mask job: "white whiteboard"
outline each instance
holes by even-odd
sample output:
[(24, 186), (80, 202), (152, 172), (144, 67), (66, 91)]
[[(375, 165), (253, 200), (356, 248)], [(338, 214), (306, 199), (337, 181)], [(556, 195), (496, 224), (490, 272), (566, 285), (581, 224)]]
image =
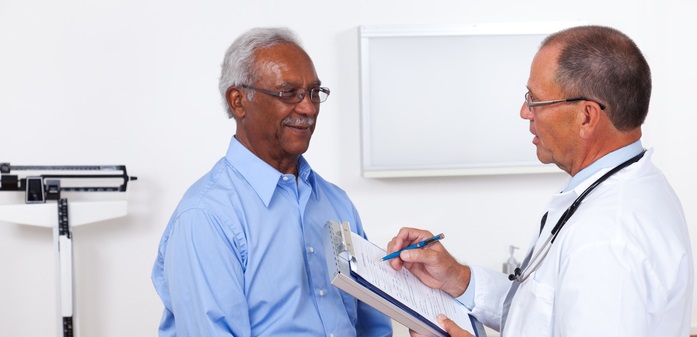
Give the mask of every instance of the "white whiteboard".
[(560, 172), (556, 166), (542, 164), (537, 160), (528, 121), (520, 118), (519, 113), (523, 101), (531, 62), (542, 40), (550, 33), (575, 25), (570, 23), (530, 23), (526, 24), (504, 24), (441, 26), (359, 26), (361, 86), (362, 173), (366, 177), (394, 177), (550, 172)]

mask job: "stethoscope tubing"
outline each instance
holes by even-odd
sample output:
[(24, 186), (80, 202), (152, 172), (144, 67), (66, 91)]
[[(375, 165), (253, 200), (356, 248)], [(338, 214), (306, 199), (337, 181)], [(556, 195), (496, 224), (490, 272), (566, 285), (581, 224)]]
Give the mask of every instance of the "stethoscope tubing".
[[(580, 194), (568, 208), (567, 208), (551, 231), (550, 235), (538, 251), (530, 260), (524, 269), (516, 268), (513, 274), (509, 274), (509, 280), (514, 280), (522, 284), (530, 275), (536, 271), (544, 260), (551, 248), (551, 246), (563, 227), (569, 219), (576, 211), (585, 197), (599, 185), (617, 172), (638, 161), (642, 158), (646, 151), (644, 151), (622, 163), (606, 173), (594, 182)], [(538, 258), (544, 250), (544, 254), (538, 260)]]

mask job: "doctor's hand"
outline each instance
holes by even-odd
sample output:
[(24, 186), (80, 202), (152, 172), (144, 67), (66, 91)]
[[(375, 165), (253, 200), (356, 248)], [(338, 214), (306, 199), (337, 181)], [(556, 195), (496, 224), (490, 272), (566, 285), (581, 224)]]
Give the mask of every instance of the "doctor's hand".
[[(437, 318), (440, 325), (451, 337), (475, 337), (470, 333), (462, 329), (456, 324), (451, 320), (441, 313)], [(410, 329), (410, 337), (425, 337), (422, 335), (417, 333)]]
[[(406, 268), (422, 282), (431, 288), (440, 289), (454, 297), (458, 297), (463, 294), (469, 284), (470, 278), (470, 268), (459, 263), (448, 253), (440, 242), (436, 242), (422, 248), (402, 251), (400, 257), (389, 260), (390, 266), (399, 271), (402, 267)], [(388, 254), (430, 238), (434, 235), (429, 231), (411, 228), (402, 228), (398, 233), (388, 244), (387, 250)]]

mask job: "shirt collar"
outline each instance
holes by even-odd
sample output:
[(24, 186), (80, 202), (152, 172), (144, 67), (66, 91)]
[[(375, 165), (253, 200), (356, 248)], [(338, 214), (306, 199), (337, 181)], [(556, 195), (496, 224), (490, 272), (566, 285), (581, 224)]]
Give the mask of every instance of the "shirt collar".
[(641, 141), (639, 140), (633, 143), (609, 153), (597, 160), (587, 167), (580, 171), (574, 176), (570, 180), (568, 184), (564, 189), (563, 192), (569, 191), (575, 188), (584, 181), (604, 169), (611, 168), (617, 166), (642, 152), (643, 148)]
[[(255, 155), (245, 147), (233, 136), (226, 155), (227, 162), (249, 183), (266, 206), (268, 206), (279, 182), (283, 178), (283, 174), (265, 162)], [(309, 184), (314, 192), (316, 190), (316, 184), (313, 170), (302, 155), (298, 158), (298, 177)]]

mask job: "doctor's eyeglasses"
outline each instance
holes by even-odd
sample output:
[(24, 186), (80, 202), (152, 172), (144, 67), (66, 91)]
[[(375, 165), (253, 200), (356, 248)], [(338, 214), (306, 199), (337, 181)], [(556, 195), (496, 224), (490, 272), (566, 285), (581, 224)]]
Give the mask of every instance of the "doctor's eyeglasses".
[(240, 87), (256, 91), (273, 96), (285, 103), (291, 104), (295, 104), (299, 103), (309, 94), (310, 101), (314, 103), (322, 103), (326, 101), (330, 93), (330, 89), (323, 87), (317, 87), (309, 90), (301, 89), (289, 89), (281, 91), (275, 91), (263, 89), (244, 84)]
[(584, 101), (591, 101), (597, 103), (601, 109), (601, 110), (605, 110), (605, 105), (595, 100), (589, 99), (583, 96), (574, 98), (562, 99), (553, 100), (545, 101), (541, 101), (537, 102), (533, 101), (531, 93), (529, 91), (525, 93), (525, 102), (530, 112), (533, 107), (549, 105), (559, 103), (569, 102)]

